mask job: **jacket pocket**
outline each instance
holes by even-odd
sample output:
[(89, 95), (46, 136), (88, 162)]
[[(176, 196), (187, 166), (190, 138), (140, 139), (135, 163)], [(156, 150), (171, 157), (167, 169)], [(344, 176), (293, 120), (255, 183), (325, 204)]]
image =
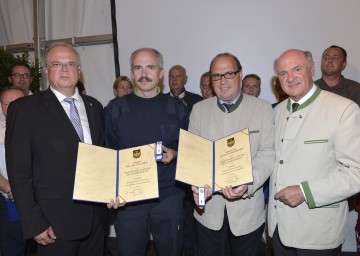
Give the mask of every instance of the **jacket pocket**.
[(320, 139), (318, 140), (310, 140), (304, 141), (304, 144), (312, 144), (323, 143), (327, 143), (328, 141), (328, 139)]

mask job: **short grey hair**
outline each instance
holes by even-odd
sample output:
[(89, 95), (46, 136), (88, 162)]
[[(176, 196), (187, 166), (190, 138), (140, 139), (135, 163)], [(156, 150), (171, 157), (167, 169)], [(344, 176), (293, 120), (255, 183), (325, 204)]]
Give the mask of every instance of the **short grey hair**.
[(64, 42), (54, 42), (56, 43), (52, 43), (46, 50), (44, 58), (44, 63), (46, 67), (48, 64), (48, 62), (47, 61), (49, 52), (54, 48), (59, 47), (63, 47), (67, 48), (73, 52), (76, 56), (76, 59), (77, 63), (76, 63), (79, 67), (81, 66), (81, 62), (79, 53), (69, 44)]
[(141, 48), (136, 50), (131, 54), (130, 59), (130, 64), (131, 68), (133, 67), (133, 63), (134, 57), (138, 52), (143, 51), (149, 51), (153, 52), (156, 56), (157, 61), (160, 68), (163, 69), (164, 60), (163, 59), (163, 55), (157, 50), (153, 48)]

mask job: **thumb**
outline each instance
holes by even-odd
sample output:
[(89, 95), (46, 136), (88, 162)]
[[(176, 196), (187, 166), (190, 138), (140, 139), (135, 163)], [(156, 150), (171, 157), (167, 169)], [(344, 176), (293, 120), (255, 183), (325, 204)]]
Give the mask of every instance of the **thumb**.
[(48, 234), (50, 238), (55, 239), (56, 239), (56, 236), (51, 226), (48, 230)]

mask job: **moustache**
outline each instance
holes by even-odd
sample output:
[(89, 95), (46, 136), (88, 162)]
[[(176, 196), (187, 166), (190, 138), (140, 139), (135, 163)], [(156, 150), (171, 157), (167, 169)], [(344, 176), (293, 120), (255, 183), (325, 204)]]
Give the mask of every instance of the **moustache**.
[(139, 78), (138, 81), (139, 82), (152, 82), (153, 80), (146, 76), (143, 76)]

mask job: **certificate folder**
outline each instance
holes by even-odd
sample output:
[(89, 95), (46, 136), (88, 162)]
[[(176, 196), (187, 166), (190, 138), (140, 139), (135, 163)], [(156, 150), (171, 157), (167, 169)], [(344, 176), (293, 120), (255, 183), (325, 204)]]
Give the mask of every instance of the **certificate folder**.
[(225, 187), (230, 185), (233, 187), (253, 182), (252, 165), (248, 128), (215, 141), (211, 141), (181, 129), (180, 133), (176, 173), (176, 180), (202, 188), (206, 184), (212, 186), (213, 192), (220, 190)]
[(157, 165), (155, 160), (154, 151), (155, 144), (151, 144), (122, 150), (115, 150), (92, 145), (83, 143), (79, 143), (75, 180), (73, 198), (75, 200), (109, 203), (111, 199), (114, 199), (119, 196), (120, 202), (124, 201), (131, 202), (157, 198), (159, 197), (157, 170)]

